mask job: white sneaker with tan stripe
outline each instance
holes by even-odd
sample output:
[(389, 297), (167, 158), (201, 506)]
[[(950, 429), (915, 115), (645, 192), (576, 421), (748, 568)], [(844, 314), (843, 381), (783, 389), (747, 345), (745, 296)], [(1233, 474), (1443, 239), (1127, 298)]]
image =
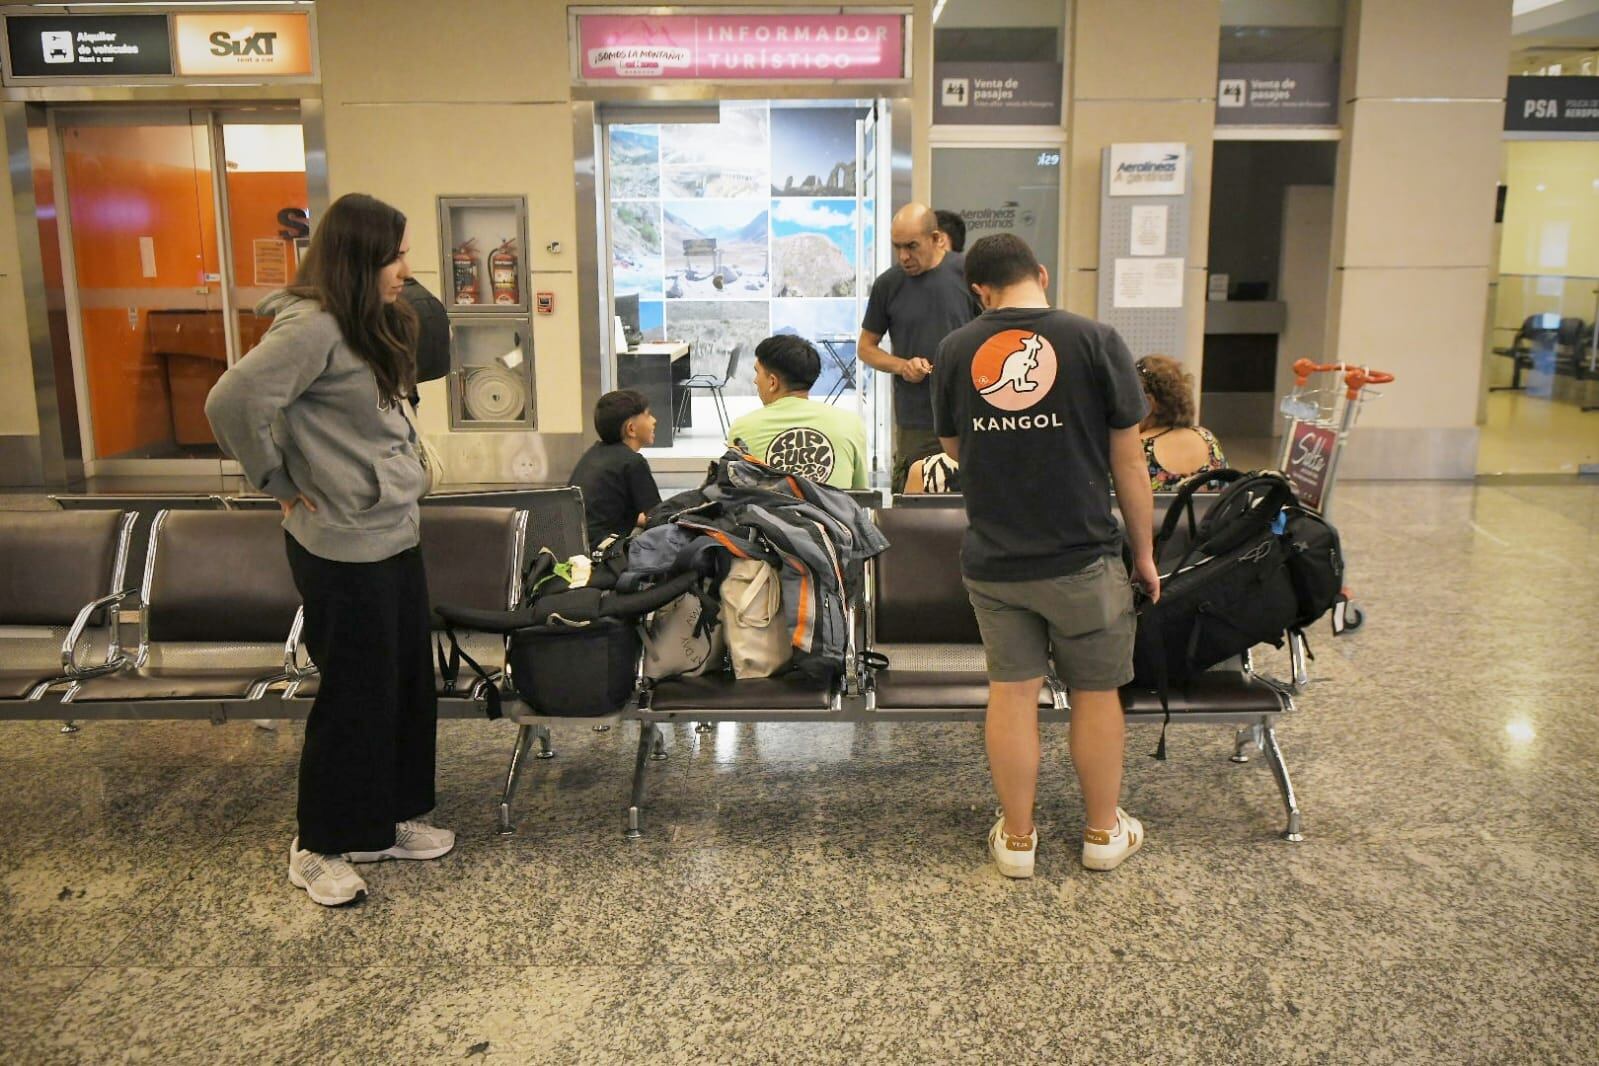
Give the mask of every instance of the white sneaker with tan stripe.
[(1036, 826), (1028, 836), (1017, 836), (1006, 832), (1004, 815), (1002, 807), (998, 812), (999, 817), (989, 833), (989, 850), (994, 861), (1001, 873), (1010, 878), (1029, 878), (1033, 876), (1038, 836)]
[(389, 859), (428, 860), (439, 858), (449, 853), (454, 848), (455, 836), (452, 830), (432, 826), (419, 821), (409, 820), (396, 823), (395, 844), (381, 851), (348, 853), (347, 859), (353, 863), (371, 863), (384, 861)]
[(1112, 871), (1142, 846), (1145, 840), (1145, 832), (1142, 823), (1117, 807), (1117, 825), (1114, 831), (1085, 827), (1082, 857), (1082, 863), (1085, 868), (1096, 871)]

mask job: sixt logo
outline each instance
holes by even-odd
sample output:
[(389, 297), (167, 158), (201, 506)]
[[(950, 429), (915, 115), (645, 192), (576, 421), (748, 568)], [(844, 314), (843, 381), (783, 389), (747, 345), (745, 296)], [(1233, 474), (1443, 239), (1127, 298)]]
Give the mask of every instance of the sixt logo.
[(216, 31), (209, 36), (211, 54), (220, 57), (232, 56), (237, 57), (247, 57), (252, 56), (273, 57), (277, 33), (265, 31), (257, 32), (236, 40), (227, 31)]

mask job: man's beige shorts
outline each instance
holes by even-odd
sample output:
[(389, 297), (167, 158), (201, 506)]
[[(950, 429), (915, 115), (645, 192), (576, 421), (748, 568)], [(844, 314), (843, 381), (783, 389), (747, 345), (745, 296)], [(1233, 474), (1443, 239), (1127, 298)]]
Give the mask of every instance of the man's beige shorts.
[(1136, 620), (1131, 583), (1121, 559), (1101, 557), (1075, 573), (1053, 578), (1012, 582), (964, 580), (984, 643), (989, 679), (1001, 682), (1025, 681), (1046, 675), (1053, 655), (1057, 678), (1069, 688), (1087, 691), (1115, 690), (1133, 680), (1133, 651)]

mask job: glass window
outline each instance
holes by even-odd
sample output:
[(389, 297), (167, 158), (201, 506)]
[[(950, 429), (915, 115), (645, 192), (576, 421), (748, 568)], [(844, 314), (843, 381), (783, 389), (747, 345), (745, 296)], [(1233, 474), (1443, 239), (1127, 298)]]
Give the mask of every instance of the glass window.
[(1064, 3), (1060, 0), (1009, 0), (1001, 5), (976, 0), (939, 0), (934, 9), (935, 95), (934, 125), (943, 126), (1059, 126), (1063, 120), (1061, 103), (1064, 66)]
[(935, 148), (932, 154), (932, 184), (935, 207), (958, 214), (966, 227), (963, 244), (967, 247), (980, 237), (1001, 232), (1015, 233), (1026, 241), (1050, 274), (1049, 296), (1054, 303), (1058, 292), (1058, 265), (1061, 147), (1003, 148), (976, 146)]
[(608, 125), (609, 241), (614, 312), (627, 347), (618, 349), (617, 382), (633, 388), (652, 371), (648, 361), (671, 362), (672, 414), (658, 414), (656, 446), (682, 456), (720, 453), (726, 427), (721, 422), (760, 407), (754, 384), (754, 347), (768, 335), (794, 333), (818, 345), (823, 372), (812, 388), (813, 397), (854, 409), (864, 404), (854, 350), (866, 291), (875, 275), (871, 246), (875, 239), (869, 108), (852, 101), (742, 101), (723, 103), (717, 123)]
[(934, 53), (936, 62), (1063, 62), (1065, 4), (1060, 0), (1011, 0), (998, 4), (985, 0), (936, 0), (934, 10)]
[(1345, 8), (1344, 0), (1221, 0), (1220, 62), (1225, 63), (1278, 62), (1339, 63), (1341, 56)]

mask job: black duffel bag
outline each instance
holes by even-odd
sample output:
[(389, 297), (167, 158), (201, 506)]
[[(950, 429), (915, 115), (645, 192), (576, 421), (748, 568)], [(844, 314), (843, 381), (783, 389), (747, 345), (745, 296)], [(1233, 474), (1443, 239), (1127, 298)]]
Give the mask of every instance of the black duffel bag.
[(580, 628), (554, 624), (520, 628), (509, 633), (506, 646), (507, 680), (518, 696), (537, 714), (558, 717), (602, 717), (624, 709), (635, 689), (641, 641), (637, 622), (603, 616)]

